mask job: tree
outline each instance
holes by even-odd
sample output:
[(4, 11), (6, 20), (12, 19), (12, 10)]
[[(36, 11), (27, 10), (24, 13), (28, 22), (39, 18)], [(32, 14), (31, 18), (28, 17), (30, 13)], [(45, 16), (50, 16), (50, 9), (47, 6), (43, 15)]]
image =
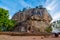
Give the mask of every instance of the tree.
[(14, 21), (9, 19), (9, 14), (8, 10), (6, 10), (2, 8), (0, 8), (0, 31), (8, 31), (12, 29), (15, 24)]
[(55, 25), (52, 27), (59, 29), (60, 29), (60, 20), (56, 20), (58, 21), (55, 21), (51, 24)]
[(10, 21), (6, 23), (9, 23), (6, 25), (6, 29), (4, 30), (8, 31), (11, 31), (13, 28), (15, 24), (15, 21), (13, 20), (8, 20)]
[(39, 8), (43, 8), (43, 5), (39, 5)]
[(38, 6), (35, 7), (38, 8)]
[(23, 8), (23, 13), (26, 9), (27, 8)]

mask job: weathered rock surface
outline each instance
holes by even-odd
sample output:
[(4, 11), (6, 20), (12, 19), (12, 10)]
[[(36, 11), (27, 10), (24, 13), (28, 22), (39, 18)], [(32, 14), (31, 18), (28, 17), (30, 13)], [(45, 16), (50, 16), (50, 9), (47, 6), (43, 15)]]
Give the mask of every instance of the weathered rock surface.
[(22, 32), (45, 32), (46, 27), (49, 27), (50, 23), (50, 22), (52, 19), (50, 15), (47, 11), (46, 8), (30, 8), (32, 9), (28, 9), (23, 12), (18, 12), (11, 18), (14, 20), (16, 20), (16, 24), (17, 23), (14, 28), (13, 31)]

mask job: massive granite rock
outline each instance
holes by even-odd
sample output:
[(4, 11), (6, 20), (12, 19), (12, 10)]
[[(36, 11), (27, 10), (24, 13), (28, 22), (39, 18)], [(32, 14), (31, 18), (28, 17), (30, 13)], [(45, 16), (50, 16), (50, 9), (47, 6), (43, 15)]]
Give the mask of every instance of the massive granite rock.
[(47, 26), (48, 28), (50, 26), (50, 22), (52, 19), (52, 18), (48, 12), (47, 12), (46, 8), (30, 8), (32, 9), (27, 9), (23, 11), (18, 12), (11, 18), (14, 20), (16, 20), (16, 24), (14, 28), (13, 27), (13, 31), (22, 32), (47, 32), (45, 31)]

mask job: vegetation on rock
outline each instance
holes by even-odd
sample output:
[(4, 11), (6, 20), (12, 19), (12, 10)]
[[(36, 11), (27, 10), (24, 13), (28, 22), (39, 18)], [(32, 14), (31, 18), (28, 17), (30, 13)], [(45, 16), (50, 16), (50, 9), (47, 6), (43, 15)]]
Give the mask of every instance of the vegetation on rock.
[(52, 27), (46, 27), (46, 32), (51, 32), (52, 31)]

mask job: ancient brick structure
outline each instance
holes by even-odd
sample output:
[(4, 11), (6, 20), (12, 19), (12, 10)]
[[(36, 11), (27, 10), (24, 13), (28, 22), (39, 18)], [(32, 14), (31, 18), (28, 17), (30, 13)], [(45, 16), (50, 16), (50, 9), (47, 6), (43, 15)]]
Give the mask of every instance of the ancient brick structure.
[(47, 11), (46, 8), (40, 7), (39, 8), (35, 8), (27, 9), (23, 11), (18, 12), (11, 18), (14, 20), (16, 20), (16, 24), (13, 30), (13, 31), (22, 32), (45, 32), (46, 27), (49, 27), (50, 23), (50, 22), (52, 19), (50, 15)]

